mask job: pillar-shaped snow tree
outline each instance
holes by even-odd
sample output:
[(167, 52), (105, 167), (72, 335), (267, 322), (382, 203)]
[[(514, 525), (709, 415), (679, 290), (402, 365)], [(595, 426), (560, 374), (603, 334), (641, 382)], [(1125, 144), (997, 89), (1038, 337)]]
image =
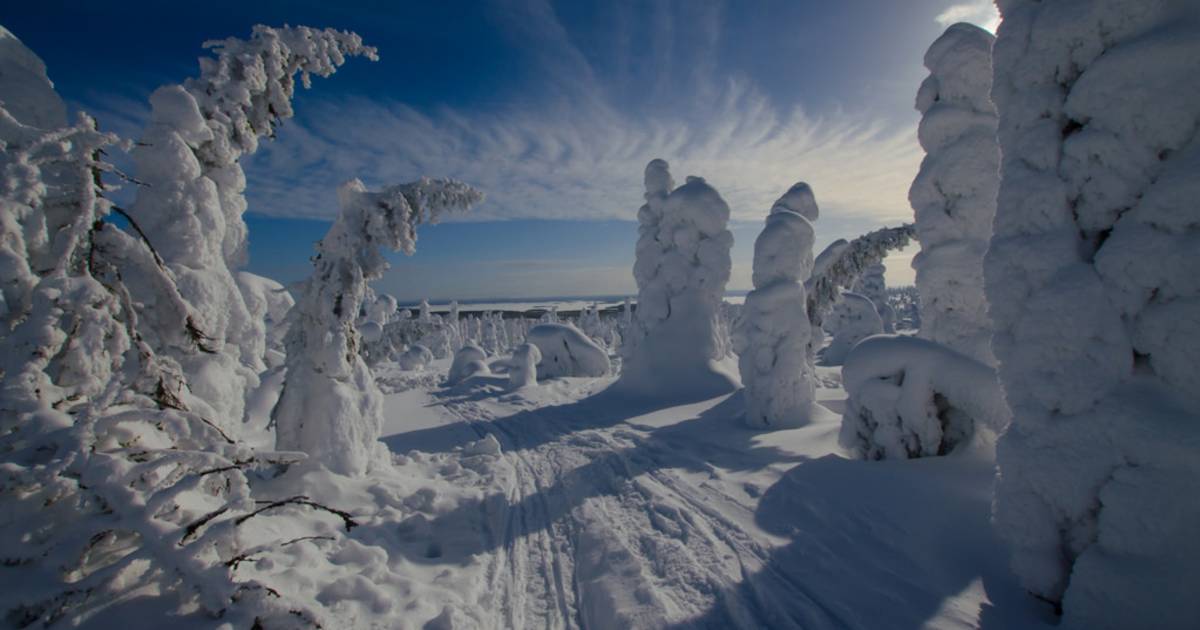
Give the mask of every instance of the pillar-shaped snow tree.
[(468, 208), (483, 199), (480, 193), (466, 184), (450, 180), (423, 179), (418, 182), (393, 186), (378, 192), (367, 191), (361, 182), (353, 179), (339, 189), (340, 214), (317, 248), (313, 273), (304, 284), (293, 309), (287, 339), (287, 375), (282, 394), (273, 412), (277, 430), (277, 449), (301, 451), (340, 475), (363, 475), (376, 461), (383, 447), (377, 440), (382, 426), (382, 395), (358, 350), (362, 342), (355, 323), (371, 280), (381, 277), (389, 266), (379, 247), (411, 254), (415, 249), (417, 224), (434, 221), (445, 211)]
[[(247, 205), (244, 195), (245, 179), (239, 160), (257, 150), (259, 138), (273, 135), (280, 120), (293, 116), (291, 104), (297, 78), (308, 87), (311, 75), (329, 76), (350, 56), (376, 56), (354, 33), (298, 27), (274, 28), (256, 25), (249, 41), (233, 38), (206, 44), (217, 53), (214, 58), (201, 58), (201, 75), (180, 85), (163, 86), (151, 96), (151, 121), (133, 153), (138, 179), (144, 182), (128, 212), (150, 239), (177, 280), (180, 292), (190, 304), (205, 306), (195, 311), (195, 330), (210, 353), (182, 352), (163, 339), (162, 329), (175, 326), (174, 321), (159, 321), (154, 308), (147, 308), (142, 327), (148, 341), (182, 363), (195, 396), (189, 400), (227, 430), (242, 422), (244, 391), (256, 382), (255, 373), (263, 369), (266, 333), (262, 319), (252, 317), (231, 271), (245, 261), (247, 228), (242, 217)], [(134, 298), (151, 306), (154, 292), (131, 283)]]
[(732, 391), (737, 381), (716, 363), (722, 355), (716, 327), (718, 312), (731, 271), (732, 235), (726, 227), (731, 212), (725, 201), (701, 178), (689, 176), (686, 183), (676, 189), (667, 162), (656, 158), (645, 169), (646, 203), (639, 211), (639, 229), (634, 274), (639, 290), (635, 323), (623, 349), (624, 362), (617, 388), (631, 395), (675, 400), (704, 398)]
[(999, 177), (999, 152), (996, 140), (996, 114), (988, 93), (991, 87), (991, 48), (995, 37), (977, 26), (960, 22), (949, 27), (931, 46), (923, 59), (930, 73), (918, 90), (916, 106), (923, 116), (918, 131), (919, 141), (927, 154), (909, 193), (921, 250), (913, 259), (920, 302), (921, 324), (919, 335), (993, 366), (991, 331), (983, 285), (983, 258), (991, 235)]
[(1200, 614), (1194, 586), (1200, 582), (1200, 545), (1195, 534), (1200, 515), (1200, 291), (1200, 178), (1196, 177), (1200, 156), (1200, 7), (1195, 2), (1160, 0), (1141, 2), (1046, 2), (1007, 0), (999, 3), (1004, 18), (993, 51), (994, 82), (992, 97), (998, 112), (1002, 168), (994, 231), (985, 260), (985, 282), (1000, 378), (1014, 420), (997, 446), (999, 472), (994, 514), (997, 530), (1013, 548), (1013, 568), (1029, 591), (1061, 605), (1064, 626), (1095, 628), (1195, 628)]
[(889, 305), (886, 281), (886, 266), (880, 262), (868, 267), (852, 287), (852, 291), (869, 299), (874, 305), (882, 323), (882, 332), (887, 333), (895, 333), (894, 324), (895, 316), (894, 309)]
[(815, 370), (810, 352), (811, 328), (806, 312), (807, 301), (804, 282), (812, 271), (814, 232), (810, 222), (818, 217), (819, 211), (808, 184), (798, 183), (773, 205), (766, 221), (766, 225), (755, 242), (752, 279), (755, 289), (748, 294), (733, 335), (733, 347), (739, 358), (739, 369), (744, 387), (745, 421), (752, 428), (785, 428), (801, 426), (810, 419), (815, 393)]

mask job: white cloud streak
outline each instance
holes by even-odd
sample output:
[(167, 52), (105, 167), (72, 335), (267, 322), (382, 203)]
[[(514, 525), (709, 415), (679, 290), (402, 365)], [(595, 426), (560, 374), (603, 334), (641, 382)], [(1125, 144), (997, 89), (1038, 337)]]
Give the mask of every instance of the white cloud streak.
[(974, 24), (994, 33), (999, 25), (1001, 18), (996, 6), (992, 0), (972, 0), (967, 2), (958, 3), (950, 6), (935, 17), (935, 21), (943, 27), (947, 27), (954, 23), (965, 22)]

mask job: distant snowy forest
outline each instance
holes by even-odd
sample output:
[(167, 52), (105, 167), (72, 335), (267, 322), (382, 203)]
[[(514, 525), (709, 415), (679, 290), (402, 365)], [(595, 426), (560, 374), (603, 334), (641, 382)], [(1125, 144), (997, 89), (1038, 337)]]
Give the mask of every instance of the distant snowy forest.
[[(487, 192), (437, 174), (372, 190), (356, 179), (341, 185), (337, 218), (313, 252), (311, 276), (291, 287), (247, 272), (246, 178), (240, 163), (291, 117), (294, 92), (378, 52), (352, 32), (257, 25), (248, 38), (209, 42), (197, 76), (153, 92), (149, 124), (136, 140), (106, 132), (84, 111), (70, 116), (38, 55), (0, 27), (0, 620), (9, 627), (352, 628), (885, 628), (1200, 628), (1200, 615), (1200, 231), (1200, 8), (1193, 0), (998, 0), (1003, 19), (997, 34), (955, 23), (927, 49), (928, 79), (913, 88), (925, 158), (909, 193), (914, 220), (814, 250), (821, 224), (820, 193), (801, 180), (779, 193), (754, 244), (752, 288), (743, 301), (726, 299), (733, 241), (728, 204), (702, 176), (677, 178), (664, 158), (647, 163), (631, 268), (639, 293), (620, 302), (477, 309), (455, 303), (405, 308), (370, 285), (389, 269), (385, 252), (414, 253), (420, 227), (482, 204)], [(886, 287), (883, 258), (915, 242), (916, 287)], [(133, 192), (127, 208), (114, 201), (118, 187)]]

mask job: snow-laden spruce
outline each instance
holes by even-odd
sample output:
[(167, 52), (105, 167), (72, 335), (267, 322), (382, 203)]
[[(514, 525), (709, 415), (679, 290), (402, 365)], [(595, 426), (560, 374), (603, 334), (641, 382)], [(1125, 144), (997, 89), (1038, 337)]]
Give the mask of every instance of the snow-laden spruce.
[(175, 327), (173, 316), (161, 322), (153, 288), (129, 283), (134, 299), (147, 305), (143, 320), (147, 341), (183, 364), (196, 399), (191, 401), (228, 431), (236, 430), (242, 420), (245, 390), (257, 384), (256, 373), (262, 370), (266, 344), (263, 320), (252, 316), (231, 270), (246, 262), (245, 179), (239, 160), (257, 150), (259, 138), (272, 136), (280, 121), (292, 116), (291, 104), (297, 76), (306, 87), (312, 75), (329, 76), (351, 55), (375, 57), (375, 51), (354, 34), (330, 29), (255, 26), (250, 40), (231, 39), (206, 44), (216, 55), (200, 59), (200, 76), (179, 85), (167, 85), (152, 93), (150, 122), (133, 153), (140, 188), (128, 212), (142, 232), (149, 235), (158, 253), (174, 275), (184, 298), (195, 307), (196, 329), (203, 334), (210, 353), (196, 354), (181, 351), (162, 338), (163, 330)]
[(924, 339), (892, 335), (877, 335), (859, 342), (847, 355), (842, 372), (842, 382), (848, 396), (838, 443), (862, 459), (899, 459), (944, 455), (969, 442), (982, 430), (993, 436), (1004, 428), (1007, 416), (994, 369), (960, 353)]
[(814, 328), (822, 326), (826, 312), (843, 297), (843, 289), (850, 289), (867, 270), (882, 261), (889, 251), (900, 249), (908, 245), (916, 233), (912, 224), (906, 224), (893, 228), (882, 228), (863, 235), (847, 243), (840, 240), (830, 244), (814, 261), (813, 273), (805, 283), (808, 300), (808, 313)]
[(487, 364), (487, 354), (478, 344), (469, 341), (465, 343), (455, 354), (447, 374), (446, 384), (452, 386), (460, 383), (469, 377), (478, 374), (489, 374), (490, 370)]
[(801, 426), (810, 419), (815, 393), (815, 372), (810, 351), (811, 329), (806, 310), (807, 300), (803, 283), (812, 271), (814, 231), (811, 222), (818, 218), (819, 212), (812, 191), (806, 183), (798, 183), (774, 204), (755, 243), (752, 279), (755, 289), (748, 293), (740, 316), (735, 325), (732, 340), (744, 389), (745, 423), (754, 428), (787, 428)]
[(888, 301), (886, 279), (886, 266), (881, 262), (867, 267), (850, 290), (869, 299), (874, 305), (880, 317), (883, 333), (894, 333), (895, 313)]
[(338, 191), (340, 212), (332, 227), (316, 248), (313, 274), (305, 281), (291, 315), (287, 338), (287, 375), (281, 396), (272, 414), (276, 422), (276, 443), (279, 450), (303, 451), (335, 473), (359, 477), (380, 462), (386, 462), (386, 448), (377, 441), (382, 424), (382, 395), (358, 349), (362, 344), (356, 323), (370, 281), (379, 278), (389, 267), (380, 247), (411, 254), (415, 251), (417, 225), (436, 221), (443, 212), (471, 207), (483, 199), (478, 191), (461, 182), (423, 178), (417, 182), (393, 186), (372, 193), (358, 179), (345, 183)]
[(1200, 616), (1194, 585), (1200, 584), (1200, 492), (1200, 281), (1200, 139), (1200, 4), (1176, 0), (1060, 2), (1006, 0), (999, 4), (1004, 17), (993, 51), (993, 100), (998, 110), (1002, 171), (993, 235), (985, 261), (985, 282), (1000, 378), (1014, 422), (998, 444), (997, 530), (1013, 548), (1013, 568), (1033, 594), (1061, 604), (1064, 626), (1094, 628), (1196, 628)]
[(835, 366), (842, 365), (848, 354), (858, 342), (870, 336), (883, 333), (883, 322), (874, 302), (862, 295), (845, 290), (840, 301), (833, 305), (829, 316), (823, 321), (833, 338), (827, 346), (819, 352), (821, 363), (826, 366)]
[(718, 193), (700, 177), (688, 177), (686, 183), (676, 189), (666, 161), (655, 158), (645, 167), (645, 203), (638, 212), (639, 227), (634, 274), (639, 289), (635, 320), (622, 348), (623, 365), (617, 388), (631, 395), (667, 399), (701, 399), (732, 391), (737, 381), (715, 362), (725, 356), (728, 344), (722, 342), (717, 320), (726, 285), (730, 277), (733, 236), (726, 227), (731, 210)]
[(921, 251), (912, 259), (921, 306), (921, 336), (994, 366), (995, 361), (990, 348), (991, 328), (983, 286), (983, 258), (991, 235), (999, 177), (999, 152), (996, 140), (996, 114), (989, 95), (991, 84), (991, 48), (995, 37), (977, 26), (960, 22), (949, 27), (931, 46), (923, 59), (931, 75), (920, 85), (915, 104), (922, 117), (917, 136), (927, 154), (909, 192)]
[(528, 331), (527, 342), (537, 347), (540, 355), (536, 373), (539, 378), (547, 378), (565, 376), (576, 376), (597, 377), (606, 375), (610, 369), (610, 362), (606, 351), (576, 327), (569, 324), (546, 323), (535, 326)]
[(542, 358), (541, 353), (537, 345), (532, 343), (525, 343), (515, 349), (509, 361), (509, 387), (514, 390), (526, 387), (536, 385), (538, 381), (538, 365)]

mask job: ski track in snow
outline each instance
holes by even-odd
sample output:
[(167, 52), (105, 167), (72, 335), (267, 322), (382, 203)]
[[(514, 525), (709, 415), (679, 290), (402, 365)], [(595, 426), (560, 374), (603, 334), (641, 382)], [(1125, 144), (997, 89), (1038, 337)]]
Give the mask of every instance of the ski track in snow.
[[(564, 414), (557, 405), (523, 411), (495, 401), (478, 402), (447, 397), (443, 407), (483, 436), (495, 435), (514, 474), (502, 532), (488, 532), (495, 550), (488, 571), (489, 595), (498, 601), (482, 603), (499, 611), (496, 627), (537, 628), (692, 626), (688, 621), (703, 618), (702, 625), (712, 627), (832, 628), (846, 625), (797, 583), (770, 567), (771, 547), (746, 532), (754, 511), (713, 483), (696, 484), (674, 471), (686, 458), (689, 470), (709, 467), (698, 457), (654, 447), (637, 427), (621, 421), (610, 427), (586, 428), (589, 420)], [(521, 431), (503, 419), (514, 411), (521, 414)], [(739, 587), (755, 574), (759, 575), (750, 591)], [(740, 515), (735, 523), (727, 514), (731, 511)]]

